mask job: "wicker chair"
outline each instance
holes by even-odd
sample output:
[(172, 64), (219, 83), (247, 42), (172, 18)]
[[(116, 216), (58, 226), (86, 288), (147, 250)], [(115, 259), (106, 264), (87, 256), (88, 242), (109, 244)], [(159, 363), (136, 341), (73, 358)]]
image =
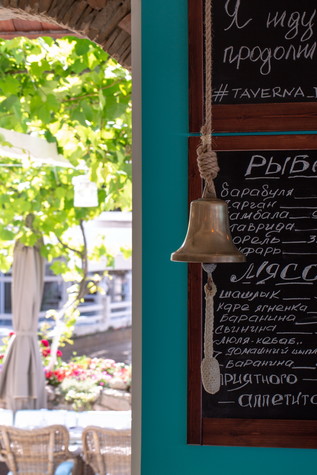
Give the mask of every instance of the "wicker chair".
[(89, 426), (84, 429), (82, 434), (83, 450), (83, 454), (85, 462), (92, 467), (95, 473), (99, 475), (131, 475), (131, 429), (118, 430), (102, 428), (93, 426)]
[(63, 462), (72, 458), (72, 454), (68, 451), (69, 439), (69, 434), (67, 428), (61, 425), (52, 425), (47, 427), (38, 429), (27, 430), (6, 426), (0, 426), (0, 452), (12, 475), (53, 475), (57, 467)]

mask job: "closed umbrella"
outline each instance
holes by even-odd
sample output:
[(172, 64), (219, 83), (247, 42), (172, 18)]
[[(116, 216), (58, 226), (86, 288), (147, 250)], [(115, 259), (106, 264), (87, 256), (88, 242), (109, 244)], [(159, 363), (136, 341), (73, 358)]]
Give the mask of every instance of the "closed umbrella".
[(4, 359), (3, 367), (0, 376), (0, 397), (6, 401), (7, 407), (13, 410), (24, 409), (37, 409), (46, 407), (45, 377), (41, 359), (37, 336), (38, 320), (44, 285), (44, 261), (39, 252), (39, 246), (30, 247), (17, 242), (14, 250), (12, 275), (13, 279), (12, 286), (12, 297), (13, 327), (15, 334), (10, 340), (10, 344)]
[(71, 163), (66, 159), (62, 155), (58, 154), (56, 143), (50, 143), (44, 138), (33, 135), (25, 134), (0, 127), (0, 157), (22, 159), (28, 158), (37, 163), (62, 167), (72, 168)]

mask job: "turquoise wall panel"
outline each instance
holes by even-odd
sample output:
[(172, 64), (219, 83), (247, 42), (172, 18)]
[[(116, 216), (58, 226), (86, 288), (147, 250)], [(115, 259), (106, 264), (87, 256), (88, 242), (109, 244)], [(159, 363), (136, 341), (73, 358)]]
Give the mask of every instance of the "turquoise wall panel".
[(185, 0), (143, 0), (142, 11), (142, 29), (143, 155), (143, 339), (142, 440), (142, 475), (205, 475), (213, 473), (251, 475), (281, 475), (312, 474), (317, 472), (317, 450), (208, 447), (186, 446), (187, 305), (187, 285), (186, 264), (169, 262), (170, 253), (179, 247), (184, 237), (187, 225), (187, 148), (188, 122), (187, 5)]

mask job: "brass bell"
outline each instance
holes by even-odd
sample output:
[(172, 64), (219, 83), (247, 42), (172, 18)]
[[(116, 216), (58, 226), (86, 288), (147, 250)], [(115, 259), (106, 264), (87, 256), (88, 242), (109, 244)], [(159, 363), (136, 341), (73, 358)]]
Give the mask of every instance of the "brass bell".
[(245, 256), (237, 249), (233, 243), (229, 228), (228, 209), (226, 201), (216, 199), (199, 199), (192, 202), (190, 206), (190, 212), (188, 230), (183, 244), (178, 250), (171, 254), (171, 260), (179, 262), (218, 263), (233, 263), (245, 261)]

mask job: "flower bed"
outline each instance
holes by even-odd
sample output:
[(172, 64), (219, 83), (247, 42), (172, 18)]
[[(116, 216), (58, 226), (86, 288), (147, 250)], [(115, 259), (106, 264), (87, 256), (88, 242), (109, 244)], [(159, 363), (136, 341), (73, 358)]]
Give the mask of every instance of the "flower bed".
[[(131, 366), (123, 363), (118, 363), (111, 359), (93, 358), (85, 356), (73, 356), (69, 362), (63, 361), (62, 357), (63, 355), (61, 350), (57, 350), (57, 355), (56, 362), (53, 369), (49, 369), (51, 352), (51, 346), (49, 341), (42, 339), (39, 343), (43, 364), (47, 386), (49, 404), (51, 407), (64, 406), (70, 409), (77, 410), (82, 410), (93, 409), (96, 404), (102, 404), (108, 392), (113, 397), (116, 393), (118, 397), (127, 399), (125, 394), (130, 392), (131, 380)], [(14, 334), (13, 331), (4, 341), (3, 351), (5, 351), (9, 341)], [(0, 359), (3, 359), (4, 354), (1, 354)]]

